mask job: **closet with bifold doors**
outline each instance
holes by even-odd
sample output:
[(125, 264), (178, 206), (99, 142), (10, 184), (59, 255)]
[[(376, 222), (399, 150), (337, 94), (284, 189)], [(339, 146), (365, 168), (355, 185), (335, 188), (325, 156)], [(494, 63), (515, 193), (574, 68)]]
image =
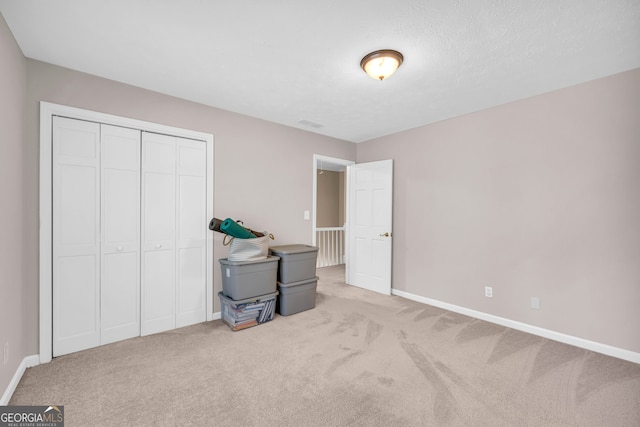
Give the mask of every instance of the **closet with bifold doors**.
[(52, 316), (53, 357), (138, 336), (150, 334), (206, 321), (207, 161), (206, 142), (84, 120), (54, 116), (52, 123)]

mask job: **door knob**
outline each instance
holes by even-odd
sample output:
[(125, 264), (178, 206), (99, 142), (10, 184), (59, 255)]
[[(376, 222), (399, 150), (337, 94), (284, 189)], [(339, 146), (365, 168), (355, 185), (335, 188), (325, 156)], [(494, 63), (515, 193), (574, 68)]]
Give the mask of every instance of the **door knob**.
[(156, 244), (155, 247), (157, 249), (161, 248), (163, 246), (160, 244)]
[(383, 233), (385, 234), (381, 234), (378, 236), (383, 237), (390, 237), (392, 234), (388, 232)]
[(119, 246), (115, 249), (120, 252), (123, 251), (124, 248), (121, 246)]

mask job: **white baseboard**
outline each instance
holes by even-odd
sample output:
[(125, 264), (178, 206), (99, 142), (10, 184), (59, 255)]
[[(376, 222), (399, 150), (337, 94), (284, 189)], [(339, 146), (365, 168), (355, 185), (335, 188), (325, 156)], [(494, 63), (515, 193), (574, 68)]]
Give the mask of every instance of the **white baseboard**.
[(415, 301), (479, 319), (546, 338), (621, 359), (640, 364), (640, 353), (635, 352), (588, 340), (550, 330), (527, 324), (481, 312), (413, 294), (403, 291), (392, 289), (392, 294)]
[(223, 317), (222, 316), (221, 312), (214, 312), (212, 316), (212, 319), (210, 320), (219, 320)]
[(18, 367), (12, 379), (0, 400), (0, 406), (7, 406), (9, 402), (23, 375), (27, 368), (39, 365), (40, 361), (39, 355), (32, 355), (24, 358)]

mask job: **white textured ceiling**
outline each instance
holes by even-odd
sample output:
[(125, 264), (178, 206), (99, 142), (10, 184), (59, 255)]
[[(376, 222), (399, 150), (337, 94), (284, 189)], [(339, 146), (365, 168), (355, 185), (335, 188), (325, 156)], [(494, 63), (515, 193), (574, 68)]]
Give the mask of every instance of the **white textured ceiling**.
[[(235, 112), (354, 142), (359, 142), (624, 71), (640, 67), (640, 0), (329, 0), (319, 1), (293, 0), (0, 0), (0, 9), (25, 56)], [(393, 77), (381, 82), (369, 78), (359, 67), (360, 58), (371, 51), (386, 48), (400, 50), (406, 61)]]

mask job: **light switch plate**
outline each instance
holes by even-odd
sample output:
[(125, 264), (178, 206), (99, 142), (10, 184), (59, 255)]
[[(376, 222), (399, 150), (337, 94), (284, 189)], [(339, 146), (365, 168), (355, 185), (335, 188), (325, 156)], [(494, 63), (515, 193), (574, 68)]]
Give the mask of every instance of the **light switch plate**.
[(541, 307), (540, 302), (540, 298), (538, 297), (531, 297), (531, 308), (533, 309), (540, 310)]

